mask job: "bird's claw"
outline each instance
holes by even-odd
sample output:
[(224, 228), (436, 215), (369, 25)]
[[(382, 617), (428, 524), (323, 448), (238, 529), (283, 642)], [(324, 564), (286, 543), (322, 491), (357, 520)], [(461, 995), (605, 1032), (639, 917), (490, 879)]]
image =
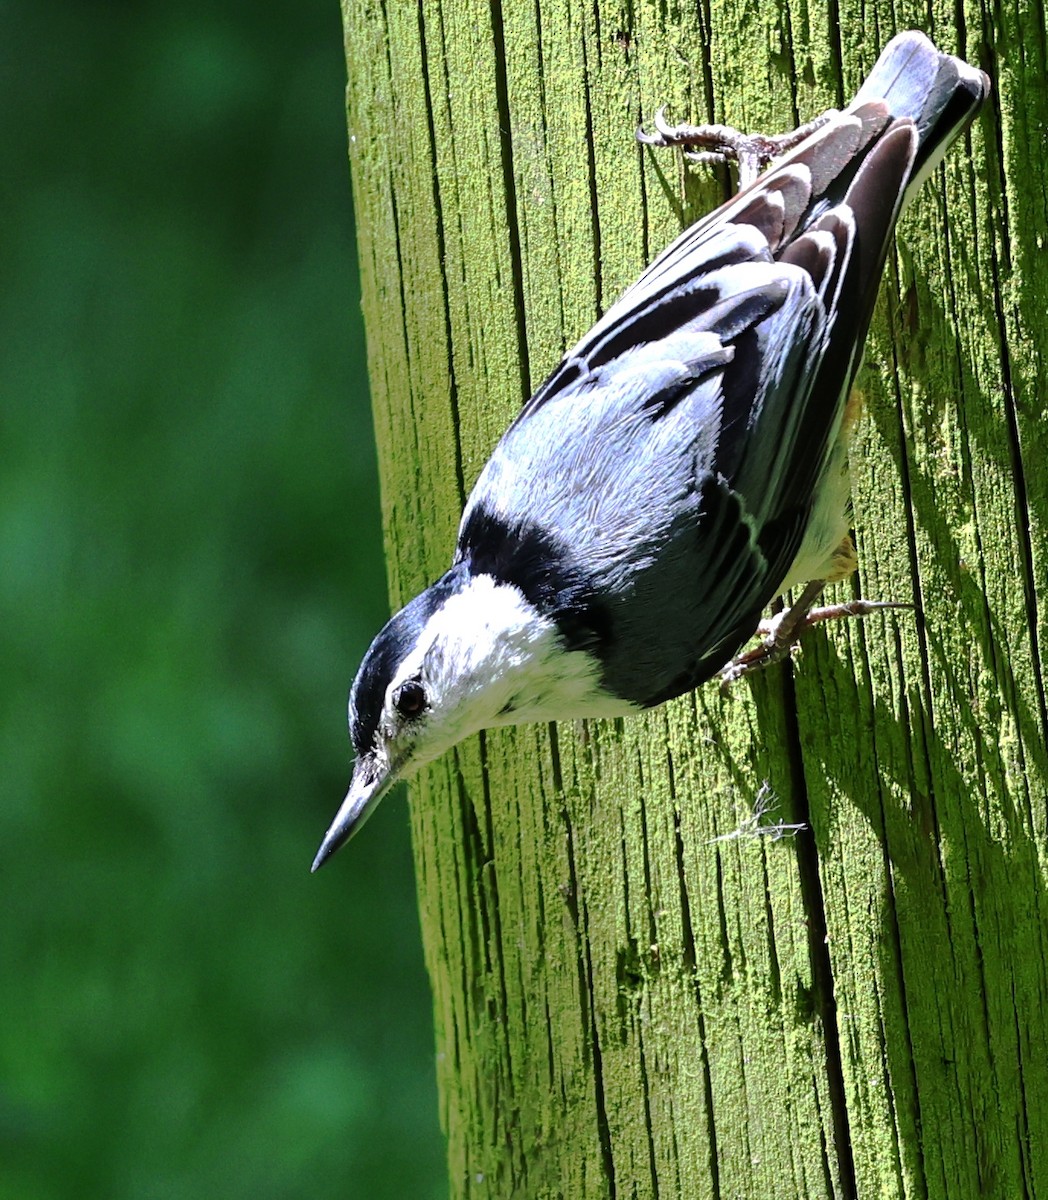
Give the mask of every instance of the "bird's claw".
[(746, 675), (774, 664), (790, 656), (804, 630), (814, 625), (828, 621), (850, 618), (861, 618), (884, 609), (913, 609), (913, 604), (908, 602), (856, 600), (817, 607), (806, 606), (803, 594), (798, 603), (776, 615), (761, 621), (756, 632), (763, 639), (759, 645), (739, 655), (725, 666), (719, 674), (723, 691)]
[(685, 146), (685, 157), (693, 162), (708, 163), (737, 162), (740, 190), (749, 185), (771, 161), (797, 145), (827, 122), (836, 112), (831, 110), (792, 131), (778, 135), (747, 134), (733, 127), (721, 124), (692, 125), (687, 123), (672, 125), (666, 119), (666, 106), (661, 106), (653, 116), (654, 133), (640, 128), (635, 135), (641, 144), (657, 147)]

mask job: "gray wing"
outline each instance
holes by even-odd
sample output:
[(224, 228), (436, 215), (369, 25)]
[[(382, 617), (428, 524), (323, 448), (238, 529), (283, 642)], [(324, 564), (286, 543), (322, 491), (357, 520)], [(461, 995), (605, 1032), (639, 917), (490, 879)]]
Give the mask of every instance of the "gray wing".
[[(803, 405), (790, 400), (804, 395), (827, 338), (826, 308), (806, 270), (761, 259), (760, 254), (703, 274), (703, 293), (689, 318), (661, 339), (627, 344), (607, 359), (578, 359), (578, 370), (506, 434), (479, 479), (463, 517), (459, 554), (476, 569), (515, 583), (602, 659), (607, 687), (638, 703), (655, 703), (722, 665), (753, 627), (804, 528), (804, 511), (783, 512), (779, 488), (766, 484), (788, 470), (792, 448), (802, 436)], [(745, 230), (728, 235), (752, 256), (756, 238)], [(768, 546), (767, 529), (787, 522)]]

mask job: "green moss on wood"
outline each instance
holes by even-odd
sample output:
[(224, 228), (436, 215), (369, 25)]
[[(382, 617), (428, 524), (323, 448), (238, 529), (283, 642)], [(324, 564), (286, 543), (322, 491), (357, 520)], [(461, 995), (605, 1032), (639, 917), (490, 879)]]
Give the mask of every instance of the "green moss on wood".
[[(502, 3), (502, 7), (426, 0), (421, 7), (345, 0), (351, 151), (392, 591), (401, 601), (447, 565), (463, 495), (525, 393), (684, 222), (717, 201), (719, 183), (632, 143), (632, 128), (664, 102), (675, 115), (780, 129), (846, 97), (894, 30), (915, 23), (997, 74), (993, 107), (904, 222), (861, 379), (867, 410), (853, 464), (862, 589), (872, 596), (915, 600), (919, 608), (812, 635), (794, 666), (721, 697), (710, 687), (640, 721), (492, 734), (461, 746), (412, 790), (422, 931), (434, 994), (442, 1110), (454, 1197), (974, 1197), (1048, 1194), (1048, 1003), (1046, 865), (1045, 577), (1048, 560), (1048, 441), (1043, 420), (1046, 309), (1043, 15), (1024, 5), (984, 10), (938, 2), (920, 6), (840, 0), (837, 14), (807, 4)], [(719, 839), (746, 819), (763, 788), (778, 796), (783, 819), (809, 821), (812, 832), (790, 840)]]

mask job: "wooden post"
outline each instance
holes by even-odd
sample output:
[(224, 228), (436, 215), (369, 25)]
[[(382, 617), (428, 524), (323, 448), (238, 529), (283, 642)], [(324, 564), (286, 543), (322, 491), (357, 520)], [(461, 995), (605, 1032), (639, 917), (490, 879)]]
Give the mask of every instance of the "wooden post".
[[(847, 99), (892, 33), (911, 24), (991, 72), (996, 90), (986, 112), (903, 222), (860, 379), (867, 407), (852, 470), (862, 593), (918, 607), (810, 634), (795, 662), (721, 696), (715, 685), (632, 722), (522, 729), (469, 740), (414, 787), (412, 805), (423, 935), (435, 1000), (440, 1085), (453, 1197), (698, 1198), (1048, 1196), (1048, 771), (1045, 658), (1048, 641), (1048, 447), (1045, 32), (1037, 6), (840, 0), (834, 5), (553, 0), (345, 0), (351, 153), (392, 593), (399, 604), (447, 567), (463, 498), (502, 429), (561, 354), (679, 229), (722, 197), (718, 179), (633, 143), (633, 128), (665, 102), (672, 116), (778, 131)], [(796, 837), (752, 836), (754, 808), (772, 802), (775, 817), (809, 827)]]

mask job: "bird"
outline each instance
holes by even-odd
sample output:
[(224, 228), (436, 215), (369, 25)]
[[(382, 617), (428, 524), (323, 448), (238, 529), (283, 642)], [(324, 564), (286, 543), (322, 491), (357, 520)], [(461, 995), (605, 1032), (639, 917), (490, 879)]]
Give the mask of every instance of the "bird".
[[(389, 620), (368, 649), (350, 691), (349, 729), (355, 755), (350, 787), (312, 863), (314, 872), (360, 828), (392, 785), (481, 729), (522, 723), (625, 716), (662, 704), (721, 674), (728, 679), (776, 657), (817, 614), (808, 612), (824, 582), (851, 574), (857, 563), (849, 532), (848, 444), (857, 414), (852, 388), (897, 218), (990, 94), (988, 77), (912, 30), (890, 40), (848, 107), (830, 111), (792, 136), (755, 142), (722, 127), (699, 127), (695, 143), (739, 158), (741, 190), (682, 233), (574, 346), (519, 412), (482, 469), (463, 510), (452, 566)], [(755, 651), (733, 658), (754, 635), (771, 601), (804, 584), (804, 592)], [(660, 116), (652, 142), (687, 142), (691, 127), (670, 128)], [(752, 167), (754, 153), (771, 160), (760, 174)]]

